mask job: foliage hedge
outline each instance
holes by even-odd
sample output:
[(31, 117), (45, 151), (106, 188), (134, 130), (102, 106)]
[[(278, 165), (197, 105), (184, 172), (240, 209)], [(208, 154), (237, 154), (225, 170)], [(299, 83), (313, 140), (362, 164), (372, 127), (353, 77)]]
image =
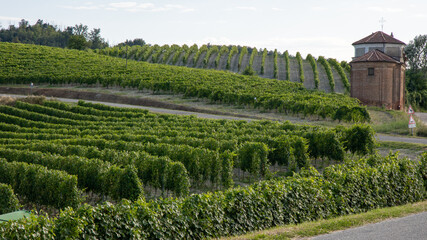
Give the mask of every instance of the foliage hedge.
[(278, 54), (277, 49), (275, 49), (273, 55), (273, 67), (274, 71), (273, 78), (277, 79), (278, 77)]
[(183, 57), (182, 61), (184, 65), (188, 64), (188, 61), (191, 55), (191, 54), (195, 53), (194, 54), (198, 51), (198, 46), (196, 44), (192, 45), (190, 48), (189, 47), (186, 51)]
[(12, 188), (9, 184), (0, 183), (0, 214), (3, 214), (15, 211), (19, 209), (20, 207), (19, 201)]
[(226, 55), (229, 51), (229, 48), (225, 45), (221, 46), (221, 47), (217, 56), (215, 60), (215, 67), (218, 68), (219, 66), (220, 60), (222, 55), (223, 56), (225, 53)]
[(322, 56), (319, 56), (318, 61), (324, 68), (326, 72), (327, 76), (328, 77), (331, 91), (332, 92), (336, 91), (335, 90), (335, 83), (332, 71), (330, 65), (326, 59)]
[[(102, 161), (98, 159), (89, 159), (77, 156), (70, 156), (64, 157), (51, 154), (34, 151), (9, 149), (5, 149), (1, 146), (0, 151), (0, 157), (7, 159), (8, 162), (14, 162), (35, 164), (58, 170), (66, 171), (68, 174), (72, 174), (77, 176), (78, 185), (82, 188), (87, 188), (96, 192), (107, 194), (113, 198), (118, 199), (125, 198), (131, 196), (138, 196), (142, 194), (142, 187), (137, 176), (130, 175), (135, 179), (130, 180), (129, 171), (134, 171), (131, 169), (122, 169), (114, 165)], [(131, 193), (122, 192), (121, 187), (136, 191)], [(121, 181), (125, 179), (130, 181)]]
[(350, 83), (344, 70), (340, 64), (336, 59), (330, 58), (329, 57), (328, 61), (336, 70), (340, 76), (346, 91), (348, 94), (350, 91)]
[(308, 54), (306, 58), (306, 60), (308, 60), (312, 67), (314, 77), (315, 89), (318, 89), (319, 85), (319, 75), (318, 73), (316, 60), (314, 58), (311, 54)]
[(193, 67), (197, 67), (197, 66), (199, 59), (203, 53), (207, 52), (208, 50), (208, 49), (207, 45), (202, 45), (196, 53), (193, 58)]
[(201, 194), (195, 194), (185, 198), (170, 198), (154, 200), (147, 202), (141, 199), (134, 202), (124, 201), (116, 205), (106, 203), (93, 207), (85, 205), (75, 209), (70, 208), (63, 210), (57, 218), (50, 218), (42, 215), (0, 224), (0, 238), (5, 239), (170, 239), (202, 239), (241, 234), (251, 231), (261, 230), (279, 225), (304, 222), (367, 211), (376, 208), (387, 207), (419, 201), (427, 197), (422, 175), (422, 164), (392, 154), (386, 157), (374, 156), (358, 160), (348, 161), (343, 164), (327, 167), (322, 174), (311, 168), (284, 179), (280, 178), (257, 183), (245, 188), (238, 188), (220, 192)]
[(211, 55), (217, 53), (219, 51), (218, 46), (212, 46), (207, 52), (203, 61), (203, 65), (205, 69), (208, 65), (209, 61)]
[(304, 74), (303, 65), (303, 60), (301, 55), (298, 51), (296, 54), (296, 58), (298, 63), (299, 69), (299, 74), (300, 82), (303, 83), (304, 83), (305, 78)]
[(230, 70), (231, 66), (231, 61), (234, 55), (237, 54), (239, 53), (237, 52), (239, 52), (237, 47), (235, 46), (233, 46), (229, 52), (229, 54), (227, 60), (226, 69), (229, 70)]
[(50, 205), (59, 208), (70, 206), (76, 207), (81, 202), (81, 192), (77, 187), (77, 177), (68, 174), (62, 171), (50, 170), (42, 166), (34, 164), (28, 164), (24, 162), (8, 162), (4, 159), (0, 159), (0, 182), (3, 183), (10, 184), (15, 191), (19, 194), (26, 197), (30, 201), (46, 205)]
[(287, 50), (286, 50), (284, 54), (284, 56), (286, 67), (286, 80), (290, 81), (290, 65), (289, 54)]
[(267, 49), (265, 47), (262, 53), (261, 66), (260, 74), (263, 75), (265, 72), (265, 58), (267, 57), (268, 53)]
[(240, 72), (241, 67), (244, 55), (248, 54), (248, 49), (245, 45), (244, 48), (243, 46), (240, 52), (238, 63), (238, 72)]

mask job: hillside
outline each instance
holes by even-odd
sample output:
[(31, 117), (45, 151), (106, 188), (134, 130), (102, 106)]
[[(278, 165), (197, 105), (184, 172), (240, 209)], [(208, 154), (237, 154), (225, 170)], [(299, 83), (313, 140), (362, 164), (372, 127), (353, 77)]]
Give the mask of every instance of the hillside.
[[(195, 68), (225, 70), (237, 73), (243, 73), (246, 67), (250, 65), (256, 74), (261, 77), (266, 78), (282, 80), (287, 80), (287, 68), (284, 54), (279, 53), (276, 61), (274, 57), (274, 51), (268, 51), (264, 57), (262, 51), (258, 51), (254, 48), (231, 46), (210, 46), (204, 45), (199, 48), (195, 44), (191, 47), (174, 45), (165, 45), (161, 46), (157, 45), (150, 46), (146, 45), (144, 46), (133, 46), (128, 48), (127, 53), (127, 58), (133, 60), (179, 66), (185, 66)], [(303, 69), (305, 77), (304, 87), (308, 89), (315, 89), (313, 71), (308, 59), (303, 60)], [(104, 55), (126, 58), (126, 47), (122, 46), (95, 50), (94, 52)], [(319, 73), (319, 79), (320, 83), (318, 89), (327, 92), (331, 92), (328, 76), (326, 75), (324, 67), (316, 62)], [(295, 82), (300, 82), (299, 73), (299, 64), (295, 57), (291, 56), (289, 61), (290, 81)], [(334, 92), (341, 93), (347, 93), (350, 91), (344, 87), (343, 80), (336, 69), (331, 66), (335, 85)], [(252, 52), (257, 51), (252, 58), (253, 64), (250, 64)], [(344, 62), (339, 66), (345, 68), (348, 64)], [(231, 48), (236, 48), (237, 52), (232, 53)], [(230, 57), (230, 64), (227, 68), (227, 61)], [(347, 79), (349, 77), (349, 72), (345, 70)], [(275, 74), (275, 65), (277, 69), (277, 74)], [(186, 55), (189, 56), (187, 62)]]
[[(24, 84), (36, 83), (89, 85), (98, 84), (104, 86), (118, 86), (160, 92), (180, 93), (189, 96), (207, 99), (213, 102), (242, 105), (262, 109), (294, 114), (299, 113), (349, 121), (369, 121), (369, 115), (364, 107), (360, 107), (357, 100), (342, 94), (328, 94), (324, 92), (305, 89), (302, 84), (288, 81), (280, 81), (253, 76), (245, 76), (224, 71), (197, 69), (141, 62), (100, 55), (89, 52), (23, 44), (0, 43), (0, 79), (1, 83)], [(193, 63), (203, 61), (203, 54), (190, 53), (190, 48), (186, 54), (189, 64), (192, 54), (199, 55), (192, 59)], [(227, 59), (227, 65), (234, 70), (238, 61), (235, 54)], [(159, 54), (147, 54), (141, 57), (147, 59), (169, 59)]]

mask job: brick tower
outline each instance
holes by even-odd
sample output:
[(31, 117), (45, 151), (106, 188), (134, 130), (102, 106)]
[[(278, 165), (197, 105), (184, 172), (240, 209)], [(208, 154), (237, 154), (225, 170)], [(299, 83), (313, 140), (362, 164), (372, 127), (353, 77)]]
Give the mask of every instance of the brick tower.
[(372, 106), (376, 106), (399, 110), (404, 109), (405, 70), (406, 68), (403, 51), (405, 44), (399, 40), (395, 39), (392, 34), (388, 35), (383, 32), (378, 31), (354, 43), (355, 51), (355, 56), (350, 63), (351, 67), (351, 96), (359, 99), (364, 104)]

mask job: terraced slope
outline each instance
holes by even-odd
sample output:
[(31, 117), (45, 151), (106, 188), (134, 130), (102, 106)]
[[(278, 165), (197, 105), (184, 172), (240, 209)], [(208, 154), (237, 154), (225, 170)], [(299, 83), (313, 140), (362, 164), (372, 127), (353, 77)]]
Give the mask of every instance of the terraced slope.
[[(221, 55), (219, 63), (217, 67), (215, 65), (215, 60), (218, 53), (214, 53), (209, 59), (208, 64), (204, 64), (203, 60), (207, 52), (202, 52), (198, 61), (195, 65), (192, 61), (195, 55), (193, 52), (190, 56), (187, 64), (182, 63), (184, 53), (175, 64), (171, 60), (172, 58), (165, 63), (169, 65), (184, 66), (198, 68), (202, 68), (222, 70), (227, 70), (226, 66), (228, 54)], [(272, 52), (267, 55), (265, 60), (264, 73), (261, 75), (261, 66), (262, 52), (259, 52), (257, 56), (254, 58), (253, 69), (258, 76), (265, 78), (274, 78), (274, 60)], [(244, 69), (248, 66), (250, 54), (245, 54), (243, 58), (240, 71), (238, 67), (240, 52), (232, 57), (229, 71), (237, 73), (243, 73)], [(304, 59), (304, 70), (305, 80), (304, 87), (308, 89), (315, 89), (314, 78), (310, 64)], [(319, 90), (327, 92), (331, 92), (328, 79), (322, 66), (319, 66)], [(125, 48), (119, 48), (116, 47), (104, 50), (97, 50), (96, 52), (105, 55), (120, 57), (125, 57)], [(300, 82), (298, 68), (298, 64), (292, 56), (290, 61), (290, 66), (291, 72), (290, 77), (290, 81), (295, 82)], [(277, 79), (282, 80), (286, 80), (286, 66), (282, 54), (279, 54), (278, 61), (278, 75)], [(340, 93), (346, 93), (344, 85), (341, 78), (336, 70), (332, 69), (335, 81), (335, 92)], [(152, 56), (157, 52), (153, 50), (146, 62), (151, 62)], [(161, 49), (167, 49), (167, 47), (154, 45), (152, 48)], [(139, 58), (132, 54), (127, 58), (138, 60)], [(133, 46), (133, 48), (143, 48), (138, 46)], [(181, 51), (184, 52), (184, 47), (181, 47)], [(148, 52), (150, 47), (144, 49)], [(219, 49), (222, 46), (218, 46)]]
[[(253, 76), (247, 76), (221, 71), (171, 66), (163, 64), (154, 64), (129, 60), (127, 62), (121, 58), (105, 56), (88, 52), (22, 44), (0, 43), (0, 83), (30, 83), (71, 84), (89, 85), (98, 84), (105, 86), (118, 86), (158, 92), (168, 92), (184, 94), (189, 96), (207, 99), (213, 102), (219, 102), (295, 114), (314, 115), (349, 121), (369, 121), (369, 115), (364, 107), (360, 107), (357, 100), (341, 94), (329, 94), (319, 91), (306, 90), (301, 83), (294, 83), (287, 81), (279, 81)], [(231, 69), (237, 72), (238, 56), (236, 53), (231, 60)], [(187, 66), (195, 66), (190, 57)], [(154, 56), (156, 63), (160, 54)], [(202, 67), (199, 59), (196, 63)], [(146, 55), (146, 59), (153, 58)]]

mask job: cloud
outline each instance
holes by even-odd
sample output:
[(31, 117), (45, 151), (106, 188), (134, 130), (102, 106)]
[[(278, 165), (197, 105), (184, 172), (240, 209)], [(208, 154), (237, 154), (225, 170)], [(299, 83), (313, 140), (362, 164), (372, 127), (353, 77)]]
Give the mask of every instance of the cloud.
[(315, 6), (311, 8), (313, 11), (323, 11), (327, 10), (327, 8), (322, 6)]
[(126, 1), (122, 2), (113, 2), (106, 5), (100, 4), (102, 5), (95, 5), (91, 2), (88, 2), (83, 5), (73, 6), (68, 5), (66, 6), (60, 6), (63, 8), (77, 10), (96, 10), (98, 9), (112, 11), (116, 11), (139, 12), (156, 12), (175, 11), (183, 13), (192, 12), (196, 10), (196, 9), (188, 7), (182, 5), (174, 4), (157, 5), (148, 2), (144, 3), (140, 3), (131, 1)]
[(369, 12), (370, 11), (384, 13), (399, 13), (404, 11), (404, 9), (400, 8), (387, 8), (375, 6), (371, 6), (373, 7), (368, 7)]
[(109, 3), (108, 5), (114, 8), (130, 8), (134, 7), (138, 5), (136, 2), (117, 2), (113, 3)]
[(238, 8), (236, 9), (243, 10), (256, 11), (257, 9), (255, 7), (247, 6), (240, 6), (235, 8)]
[(283, 9), (274, 7), (272, 8), (271, 9), (271, 10), (276, 11), (283, 11)]
[(0, 16), (0, 20), (9, 21), (22, 21), (20, 20), (24, 18), (12, 17), (4, 16)]
[(79, 10), (95, 10), (100, 8), (97, 6), (61, 6), (66, 9)]

